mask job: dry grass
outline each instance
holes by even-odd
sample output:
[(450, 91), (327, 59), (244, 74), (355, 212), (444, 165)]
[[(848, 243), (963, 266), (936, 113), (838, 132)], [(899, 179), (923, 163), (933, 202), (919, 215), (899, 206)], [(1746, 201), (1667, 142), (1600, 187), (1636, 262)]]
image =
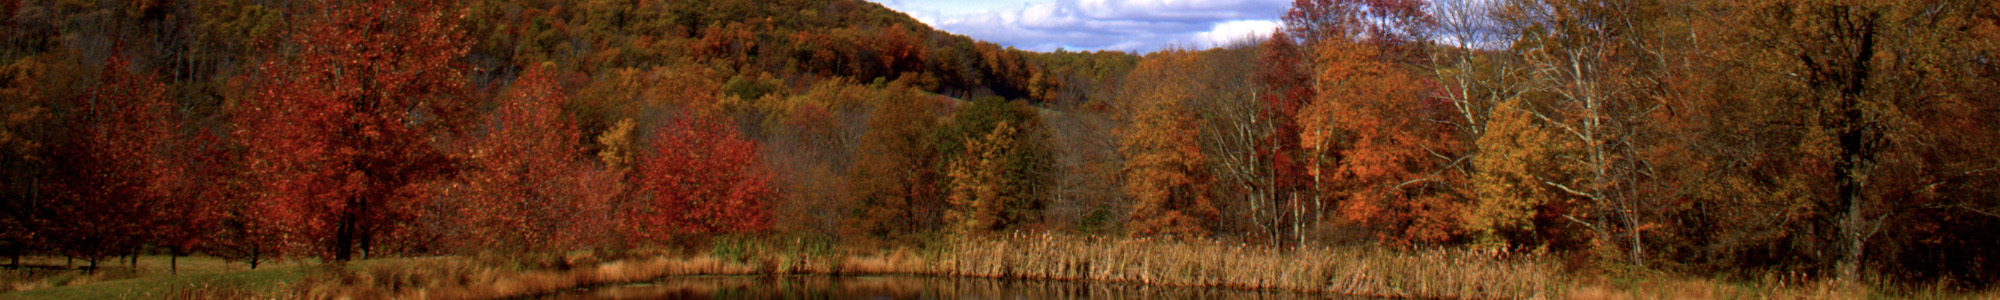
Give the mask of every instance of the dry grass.
[(654, 255), (649, 258), (636, 258), (597, 263), (592, 254), (578, 254), (562, 258), (572, 266), (562, 269), (519, 270), (480, 260), (442, 257), (420, 259), (404, 263), (378, 263), (322, 272), (297, 288), (295, 297), (316, 299), (492, 299), (530, 296), (582, 287), (643, 281), (672, 276), (703, 275), (741, 275), (762, 274), (749, 264), (726, 262), (706, 256), (678, 259), (663, 255)]
[(1847, 299), (1870, 298), (1923, 299), (1995, 299), (1995, 290), (1978, 295), (1934, 286), (1892, 291), (1879, 288), (1891, 284), (1878, 282), (1846, 285), (1782, 276), (1739, 282), (1645, 271), (1583, 276), (1565, 273), (1553, 257), (1531, 254), (1505, 254), (1457, 249), (1394, 251), (1374, 247), (1282, 249), (1223, 242), (1082, 237), (1037, 234), (949, 240), (924, 248), (862, 249), (802, 246), (798, 241), (718, 242), (714, 249), (700, 254), (658, 250), (550, 255), (449, 257), (376, 261), (323, 270), (295, 288), (290, 297), (321, 299), (489, 299), (544, 295), (585, 287), (651, 281), (664, 277), (704, 275), (906, 275), (1129, 283), (1147, 286), (1245, 289), (1392, 297), (1474, 299)]
[(1281, 251), (1263, 247), (1202, 241), (1176, 241), (1081, 238), (1050, 235), (1033, 235), (957, 243), (933, 269), (943, 270), (941, 275), (1052, 280), (1077, 280), (1136, 283), (1154, 285), (1280, 290), (1304, 292), (1397, 297), (1498, 299), (1542, 298), (1559, 279), (1557, 267), (1537, 256), (1502, 256), (1462, 250), (1391, 251), (1374, 248), (1332, 248), (1310, 247)]
[(1544, 298), (1558, 278), (1557, 268), (1538, 257), (1499, 257), (1461, 250), (1399, 251), (1318, 248), (1278, 251), (1263, 247), (1212, 242), (1086, 238), (1052, 235), (1019, 235), (994, 238), (954, 240), (940, 247), (918, 251), (900, 247), (882, 251), (856, 251), (842, 254), (787, 250), (783, 247), (751, 246), (749, 250), (735, 249), (723, 255), (680, 255), (664, 252), (608, 254), (573, 254), (551, 263), (527, 263), (525, 268), (478, 258), (438, 258), (334, 270), (300, 285), (296, 296), (315, 299), (358, 298), (494, 299), (537, 295), (590, 286), (646, 281), (663, 277), (699, 275), (892, 274), (1133, 283), (1164, 286), (1232, 288), (1400, 297), (1496, 299), (1515, 298)]

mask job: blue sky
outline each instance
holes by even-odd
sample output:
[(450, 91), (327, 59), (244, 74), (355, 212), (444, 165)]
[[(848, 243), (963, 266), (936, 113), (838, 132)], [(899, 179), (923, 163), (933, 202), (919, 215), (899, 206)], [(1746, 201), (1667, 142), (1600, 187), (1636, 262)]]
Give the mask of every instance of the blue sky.
[(1289, 5), (1290, 0), (869, 0), (907, 14), (938, 29), (1027, 50), (1050, 51), (1060, 48), (1075, 50), (1118, 50), (1145, 53), (1172, 46), (1205, 49), (1253, 35), (1266, 35), (1278, 25), (1277, 19)]

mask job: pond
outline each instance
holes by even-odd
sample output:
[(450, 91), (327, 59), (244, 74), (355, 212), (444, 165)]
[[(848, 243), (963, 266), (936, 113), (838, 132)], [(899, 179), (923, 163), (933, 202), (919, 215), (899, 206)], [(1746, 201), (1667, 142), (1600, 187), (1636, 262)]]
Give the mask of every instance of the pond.
[(580, 289), (545, 297), (541, 299), (1148, 299), (1375, 299), (1366, 297), (1315, 295), (1285, 292), (1206, 288), (1169, 287), (1114, 283), (1097, 283), (907, 276), (696, 276), (667, 278), (651, 282)]

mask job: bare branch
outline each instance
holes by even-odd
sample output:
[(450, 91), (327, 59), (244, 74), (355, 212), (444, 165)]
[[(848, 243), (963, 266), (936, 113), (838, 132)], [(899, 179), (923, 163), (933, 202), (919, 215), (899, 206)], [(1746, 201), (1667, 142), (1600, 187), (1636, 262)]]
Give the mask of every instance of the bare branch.
[(1590, 198), (1597, 199), (1598, 197), (1585, 193), (1576, 190), (1561, 184), (1556, 183), (1549, 181), (1544, 181), (1545, 184), (1555, 187), (1563, 191), (1577, 196)]

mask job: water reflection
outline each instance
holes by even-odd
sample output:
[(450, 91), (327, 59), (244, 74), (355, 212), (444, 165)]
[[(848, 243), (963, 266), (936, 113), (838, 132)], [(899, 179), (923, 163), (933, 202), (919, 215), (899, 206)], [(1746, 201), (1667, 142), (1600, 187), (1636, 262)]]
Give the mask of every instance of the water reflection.
[[(676, 277), (648, 283), (582, 289), (547, 297), (543, 299), (1147, 299), (1327, 299), (1326, 295), (1311, 295), (1283, 292), (1249, 291), (1226, 289), (1169, 287), (1108, 283), (1089, 283), (905, 276), (797, 276), (775, 277), (725, 276), (703, 276), (699, 277)], [(1368, 298), (1337, 296), (1333, 299), (1364, 299)]]

